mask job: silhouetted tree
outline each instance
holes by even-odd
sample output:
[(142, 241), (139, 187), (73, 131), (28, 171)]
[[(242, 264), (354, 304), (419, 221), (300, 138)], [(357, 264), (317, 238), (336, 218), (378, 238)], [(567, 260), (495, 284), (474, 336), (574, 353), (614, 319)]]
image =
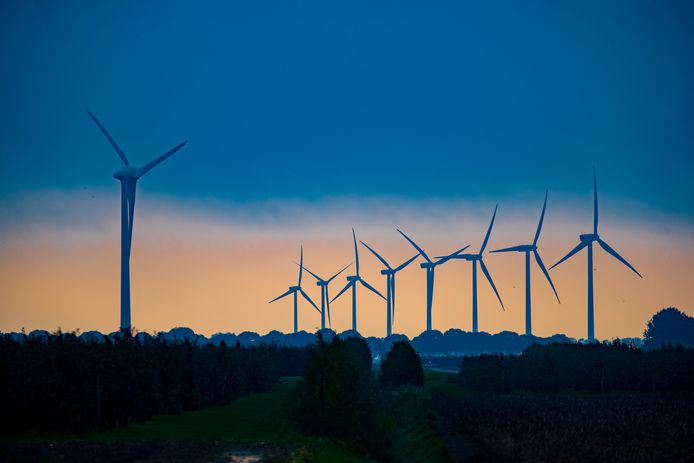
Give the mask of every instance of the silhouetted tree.
[(352, 437), (357, 439), (368, 438), (370, 431), (370, 415), (373, 408), (371, 393), (371, 370), (365, 364), (365, 359), (359, 343), (334, 337), (330, 343), (326, 343), (319, 334), (319, 339), (312, 352), (305, 377), (296, 387), (292, 395), (293, 415), (302, 429), (312, 433), (330, 436)]
[(309, 350), (267, 344), (254, 347), (229, 348), (225, 346), (199, 345), (193, 342), (170, 342), (159, 338), (145, 337), (134, 338), (130, 333), (122, 333), (95, 341), (81, 340), (73, 334), (58, 332), (51, 335), (28, 337), (18, 342), (8, 335), (0, 335), (0, 417), (0, 434), (33, 431), (65, 431), (74, 433), (103, 430), (135, 421), (147, 420), (156, 414), (174, 413), (227, 403), (238, 396), (269, 389), (280, 376), (303, 374)]
[(423, 370), (420, 357), (408, 341), (396, 341), (392, 346), (386, 357), (381, 365), (381, 380), (383, 384), (390, 386), (411, 385), (418, 386), (422, 386), (424, 382)]
[(363, 338), (359, 337), (350, 337), (344, 340), (345, 347), (348, 349), (361, 360), (363, 366), (367, 371), (372, 369), (372, 353), (367, 343)]
[(653, 349), (665, 346), (673, 346), (694, 347), (694, 318), (688, 316), (676, 308), (671, 307), (660, 310), (647, 322), (647, 327), (644, 333), (644, 349)]

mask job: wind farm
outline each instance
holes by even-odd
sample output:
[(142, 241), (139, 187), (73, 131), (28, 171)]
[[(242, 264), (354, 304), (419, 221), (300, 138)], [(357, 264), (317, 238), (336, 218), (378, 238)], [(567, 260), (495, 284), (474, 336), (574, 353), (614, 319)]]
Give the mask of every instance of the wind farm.
[(499, 463), (666, 463), (691, 461), (694, 450), (694, 134), (694, 3), (681, 1), (539, 2), (276, 2), (104, 1), (30, 2), (0, 1), (2, 122), (0, 126), (0, 457), (1, 463), (277, 463)]

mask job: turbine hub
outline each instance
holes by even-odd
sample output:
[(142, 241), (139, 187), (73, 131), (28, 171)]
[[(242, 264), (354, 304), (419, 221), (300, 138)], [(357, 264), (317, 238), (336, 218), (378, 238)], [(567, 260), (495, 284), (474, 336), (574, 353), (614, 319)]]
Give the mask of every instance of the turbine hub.
[(579, 235), (579, 238), (581, 242), (585, 242), (590, 243), (588, 242), (596, 241), (599, 239), (599, 235), (595, 233), (592, 233), (588, 234), (583, 234)]

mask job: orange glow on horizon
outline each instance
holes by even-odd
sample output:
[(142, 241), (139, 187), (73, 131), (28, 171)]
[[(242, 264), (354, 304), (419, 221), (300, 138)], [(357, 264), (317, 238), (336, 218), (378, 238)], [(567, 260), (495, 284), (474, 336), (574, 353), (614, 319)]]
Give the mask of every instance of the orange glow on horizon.
[[(290, 331), (292, 326), (291, 297), (271, 304), (266, 303), (296, 282), (299, 242), (292, 237), (260, 236), (213, 233), (197, 242), (175, 234), (158, 234), (162, 228), (137, 219), (131, 266), (132, 274), (133, 325), (140, 330), (157, 331), (183, 325), (208, 336), (216, 332), (269, 331)], [(119, 237), (95, 235), (91, 239), (54, 243), (39, 240), (3, 248), (0, 263), (0, 331), (46, 329), (114, 331), (118, 324), (119, 272)], [(673, 305), (690, 314), (694, 293), (691, 283), (694, 250), (688, 243), (646, 236), (635, 230), (627, 236), (613, 227), (604, 237), (645, 275), (642, 280), (598, 248), (595, 253), (596, 337), (601, 338), (641, 336), (647, 320), (660, 308)], [(586, 256), (583, 252), (550, 272), (563, 303), (558, 304), (537, 266), (532, 266), (533, 332), (542, 337), (561, 332), (576, 338), (586, 337)], [(524, 255), (510, 254), (485, 254), (485, 260), (508, 310), (502, 311), (482, 273), (478, 275), (480, 330), (493, 333), (508, 330), (524, 333)], [(434, 328), (443, 331), (452, 328), (471, 330), (470, 263), (453, 260), (437, 269), (433, 314)], [(425, 276), (417, 261), (398, 275), (394, 332), (415, 336), (425, 328)], [(318, 274), (330, 275), (354, 259), (351, 238), (348, 227), (340, 239), (304, 239), (305, 265)], [(358, 293), (358, 326), (363, 335), (383, 336), (385, 332), (385, 303), (361, 287)], [(557, 232), (559, 225), (550, 223), (540, 239), (541, 253), (548, 267), (575, 245), (577, 232)], [(358, 238), (367, 241), (395, 265), (414, 255), (411, 247), (395, 233), (385, 241), (389, 229), (375, 239), (357, 228)], [(421, 239), (421, 244), (434, 256), (447, 253), (469, 242), (474, 253), (482, 237), (483, 225), (471, 241)], [(364, 248), (360, 249), (362, 276), (384, 294), (385, 278), (379, 273), (380, 263)], [(348, 293), (331, 305), (333, 328), (339, 332), (351, 328), (351, 299)], [(319, 327), (320, 315), (306, 303), (299, 303), (299, 328), (311, 332)], [(492, 235), (489, 250), (524, 242), (512, 239), (514, 227), (505, 222), (506, 232)], [(319, 290), (310, 275), (304, 274), (304, 288), (319, 305)], [(336, 295), (346, 281), (340, 275), (331, 286), (331, 295)], [(177, 227), (175, 220), (166, 226)]]

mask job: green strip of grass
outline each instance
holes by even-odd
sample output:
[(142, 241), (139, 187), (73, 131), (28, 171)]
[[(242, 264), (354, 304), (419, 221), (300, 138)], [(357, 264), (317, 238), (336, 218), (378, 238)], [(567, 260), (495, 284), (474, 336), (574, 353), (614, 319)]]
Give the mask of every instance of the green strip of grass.
[(275, 444), (288, 447), (294, 461), (339, 462), (368, 462), (369, 460), (351, 451), (339, 442), (303, 434), (299, 431), (290, 418), (288, 409), (289, 393), (300, 378), (288, 377), (282, 379), (271, 391), (241, 397), (224, 406), (213, 407), (174, 415), (156, 416), (151, 420), (104, 432), (77, 436), (63, 435), (27, 435), (10, 437), (4, 441), (18, 442), (93, 441), (99, 442), (191, 440), (237, 443), (254, 443)]

